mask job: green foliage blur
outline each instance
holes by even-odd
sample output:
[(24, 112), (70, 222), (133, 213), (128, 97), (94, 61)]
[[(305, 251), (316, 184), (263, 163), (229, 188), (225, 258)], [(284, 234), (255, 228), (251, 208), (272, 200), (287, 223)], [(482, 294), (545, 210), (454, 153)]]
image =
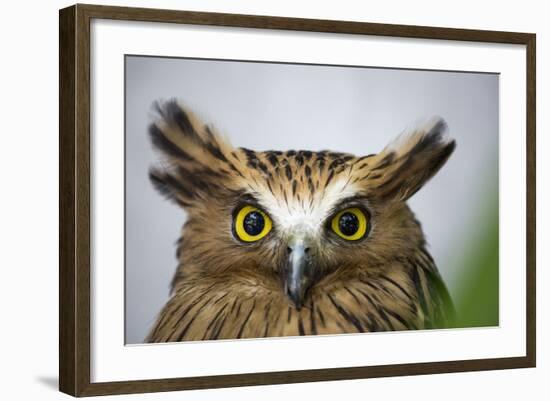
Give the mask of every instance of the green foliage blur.
[(486, 205), (484, 218), (479, 221), (479, 235), (471, 245), (471, 251), (468, 255), (464, 255), (462, 266), (464, 270), (454, 297), (454, 301), (456, 312), (456, 317), (451, 327), (486, 327), (499, 325), (499, 232), (498, 199), (493, 199)]

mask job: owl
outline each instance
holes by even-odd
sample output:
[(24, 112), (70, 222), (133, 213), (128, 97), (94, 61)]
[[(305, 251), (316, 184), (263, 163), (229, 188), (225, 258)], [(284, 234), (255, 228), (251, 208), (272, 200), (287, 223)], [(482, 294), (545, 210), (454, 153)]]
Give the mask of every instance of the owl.
[(427, 246), (421, 226), (406, 202), (443, 166), (455, 148), (455, 141), (446, 136), (446, 123), (439, 118), (406, 136), (401, 136), (377, 154), (359, 155), (329, 151), (258, 151), (234, 147), (223, 137), (175, 100), (155, 104), (159, 116), (149, 129), (153, 145), (163, 155), (163, 163), (149, 171), (150, 179), (159, 192), (185, 210), (187, 215), (177, 246), (177, 266), (171, 285), (170, 297), (161, 311), (146, 340), (150, 342), (165, 342), (371, 332), (435, 328), (448, 325), (453, 315), (452, 301)]

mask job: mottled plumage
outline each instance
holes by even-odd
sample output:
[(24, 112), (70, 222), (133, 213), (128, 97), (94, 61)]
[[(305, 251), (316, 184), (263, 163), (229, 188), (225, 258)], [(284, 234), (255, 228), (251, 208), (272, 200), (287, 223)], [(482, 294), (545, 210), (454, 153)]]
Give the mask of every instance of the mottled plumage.
[[(256, 151), (233, 147), (211, 127), (202, 123), (174, 100), (158, 105), (159, 118), (149, 127), (153, 144), (164, 154), (166, 163), (150, 172), (151, 181), (161, 193), (183, 207), (188, 214), (177, 249), (178, 266), (172, 282), (171, 298), (163, 308), (147, 339), (156, 342), (364, 332), (432, 328), (447, 324), (451, 316), (452, 304), (444, 284), (428, 251), (421, 226), (405, 202), (446, 162), (456, 144), (444, 135), (445, 123), (438, 119), (405, 137), (400, 138), (377, 154), (363, 156), (327, 151)], [(255, 242), (244, 242), (235, 237), (235, 215), (245, 204), (261, 210), (274, 226), (265, 237)], [(350, 242), (335, 234), (331, 228), (331, 220), (338, 212), (351, 208), (363, 211), (369, 225), (363, 238)]]

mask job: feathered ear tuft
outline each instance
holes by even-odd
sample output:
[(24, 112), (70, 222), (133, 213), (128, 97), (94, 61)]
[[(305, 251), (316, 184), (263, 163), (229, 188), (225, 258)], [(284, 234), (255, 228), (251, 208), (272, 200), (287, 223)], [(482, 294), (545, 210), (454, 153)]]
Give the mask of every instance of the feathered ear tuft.
[(158, 118), (149, 128), (149, 133), (153, 144), (165, 157), (166, 165), (161, 168), (153, 167), (150, 171), (150, 178), (155, 188), (169, 199), (185, 207), (191, 206), (196, 199), (204, 199), (208, 196), (221, 195), (221, 190), (229, 190), (232, 176), (232, 165), (229, 159), (233, 148), (226, 140), (214, 132), (212, 128), (198, 120), (192, 112), (185, 110), (175, 99), (163, 103), (157, 102), (154, 106), (158, 114)]
[(456, 144), (454, 140), (447, 135), (447, 125), (443, 119), (435, 118), (422, 127), (399, 137), (378, 154), (373, 162), (367, 179), (374, 196), (387, 200), (391, 199), (405, 201), (417, 192), (430, 178), (434, 176), (445, 163), (455, 149)]

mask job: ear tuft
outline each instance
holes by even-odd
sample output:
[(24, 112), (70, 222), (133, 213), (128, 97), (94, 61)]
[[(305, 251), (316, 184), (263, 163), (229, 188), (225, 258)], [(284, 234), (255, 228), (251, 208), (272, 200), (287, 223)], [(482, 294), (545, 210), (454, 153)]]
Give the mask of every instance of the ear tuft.
[(384, 152), (394, 152), (397, 154), (404, 154), (408, 152), (416, 153), (421, 152), (431, 147), (436, 147), (440, 145), (444, 145), (455, 141), (448, 135), (448, 125), (441, 117), (434, 117), (412, 130), (407, 131), (399, 136), (387, 146)]
[(189, 139), (201, 143), (201, 137), (197, 131), (200, 125), (202, 125), (190, 111), (186, 111), (178, 102), (176, 99), (171, 99), (165, 102), (157, 101), (155, 102), (153, 107), (157, 112), (162, 122), (165, 125), (174, 129), (179, 129), (181, 133)]
[(448, 159), (455, 149), (456, 143), (447, 133), (447, 124), (442, 118), (434, 118), (411, 132), (401, 135), (376, 156), (376, 161), (371, 168), (371, 172), (367, 178), (375, 196), (386, 199), (406, 200), (419, 190), (429, 179), (435, 175)]
[(191, 112), (187, 110), (177, 101), (173, 99), (165, 102), (155, 102), (154, 107), (159, 117), (149, 126), (149, 134), (154, 147), (164, 155), (165, 161), (162, 167), (155, 167), (150, 170), (150, 179), (156, 189), (167, 198), (185, 207), (192, 205), (198, 199), (204, 199), (210, 196), (219, 196), (225, 184), (231, 183), (230, 171), (232, 166), (228, 159), (228, 155), (234, 150), (226, 140), (217, 134), (208, 126), (204, 124)]

